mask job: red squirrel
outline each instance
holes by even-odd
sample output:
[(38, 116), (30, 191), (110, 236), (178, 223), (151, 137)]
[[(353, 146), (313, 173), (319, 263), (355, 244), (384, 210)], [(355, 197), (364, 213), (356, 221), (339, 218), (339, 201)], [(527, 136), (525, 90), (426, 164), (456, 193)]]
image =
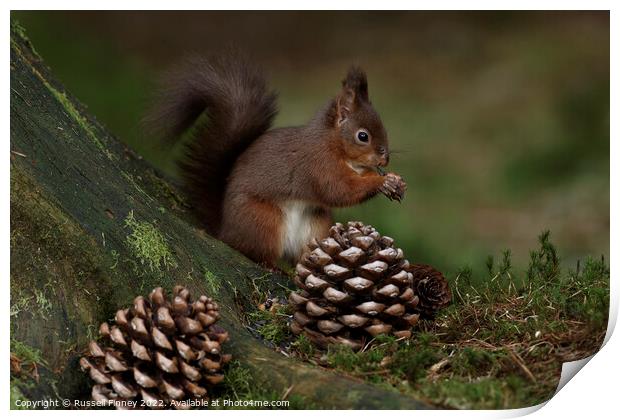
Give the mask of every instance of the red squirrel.
[(295, 263), (311, 239), (326, 237), (332, 224), (331, 208), (351, 206), (365, 201), (379, 193), (400, 201), (407, 186), (399, 175), (382, 171), (389, 161), (388, 137), (380, 118), (369, 99), (366, 73), (361, 68), (351, 67), (342, 83), (342, 89), (304, 126), (270, 129), (276, 113), (276, 94), (268, 88), (262, 72), (248, 59), (238, 55), (231, 55), (212, 60), (193, 58), (165, 81), (159, 98), (146, 120), (168, 140), (174, 141), (191, 128), (191, 136), (179, 165), (184, 187), (194, 209), (208, 232), (257, 262), (274, 268), (279, 258)]

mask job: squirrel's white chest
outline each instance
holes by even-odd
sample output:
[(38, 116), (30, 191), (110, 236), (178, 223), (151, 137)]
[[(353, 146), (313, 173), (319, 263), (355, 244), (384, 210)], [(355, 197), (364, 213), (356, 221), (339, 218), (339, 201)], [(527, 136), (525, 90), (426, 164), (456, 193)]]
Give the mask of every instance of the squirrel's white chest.
[(287, 201), (281, 205), (281, 210), (283, 215), (282, 244), (282, 254), (285, 258), (296, 259), (299, 257), (304, 247), (312, 238), (317, 228), (315, 213), (315, 206), (303, 201)]

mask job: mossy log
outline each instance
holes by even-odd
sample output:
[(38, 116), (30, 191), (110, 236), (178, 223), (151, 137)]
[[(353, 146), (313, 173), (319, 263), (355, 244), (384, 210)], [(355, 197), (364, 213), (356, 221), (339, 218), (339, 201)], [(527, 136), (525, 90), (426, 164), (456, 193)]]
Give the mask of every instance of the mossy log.
[(313, 408), (426, 408), (423, 404), (406, 396), (288, 358), (268, 348), (244, 327), (243, 312), (257, 282), (286, 284), (288, 278), (265, 271), (232, 249), (203, 233), (192, 220), (182, 198), (171, 184), (131, 150), (108, 133), (52, 76), (19, 27), (13, 25), (11, 32), (11, 114), (10, 118), (11, 168), (11, 343), (40, 352), (39, 379), (30, 383), (13, 383), (11, 389), (32, 399), (54, 398), (89, 399), (88, 379), (78, 368), (77, 360), (89, 340), (95, 336), (98, 325), (112, 316), (117, 308), (128, 306), (134, 297), (161, 285), (170, 290), (175, 283), (186, 284), (195, 294), (205, 293), (217, 299), (222, 305), (223, 326), (232, 334), (228, 347), (238, 361), (251, 372), (255, 381), (275, 392), (296, 396)]

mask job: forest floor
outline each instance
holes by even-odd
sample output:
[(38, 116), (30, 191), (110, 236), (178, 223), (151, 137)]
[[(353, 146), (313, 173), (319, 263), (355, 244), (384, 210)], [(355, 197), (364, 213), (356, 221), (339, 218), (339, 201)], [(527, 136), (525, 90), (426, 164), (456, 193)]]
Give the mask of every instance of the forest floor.
[(292, 313), (286, 304), (287, 288), (258, 284), (253, 299), (256, 309), (247, 316), (248, 327), (272, 346), (274, 350), (327, 369), (334, 369), (372, 383), (401, 391), (438, 408), (473, 409), (498, 409), (519, 408), (540, 404), (553, 396), (559, 382), (562, 363), (584, 358), (596, 352), (602, 344), (606, 332), (609, 301), (609, 270), (603, 258), (597, 259), (588, 258), (573, 269), (564, 269), (547, 232), (540, 236), (539, 248), (531, 252), (529, 266), (523, 276), (514, 276), (509, 251), (504, 252), (499, 262), (490, 257), (486, 263), (488, 272), (476, 278), (468, 267), (448, 277), (453, 293), (453, 302), (433, 320), (421, 320), (412, 338), (402, 341), (388, 336), (380, 336), (369, 342), (361, 351), (355, 352), (347, 347), (334, 346), (325, 351), (315, 348), (305, 336), (294, 337), (287, 328)]

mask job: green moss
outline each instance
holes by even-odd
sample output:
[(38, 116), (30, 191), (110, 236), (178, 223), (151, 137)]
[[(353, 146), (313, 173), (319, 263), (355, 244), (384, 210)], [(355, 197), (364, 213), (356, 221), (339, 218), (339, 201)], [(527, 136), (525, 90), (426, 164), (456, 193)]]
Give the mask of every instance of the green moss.
[(313, 343), (304, 335), (299, 335), (291, 344), (291, 348), (296, 352), (297, 356), (303, 359), (308, 359), (314, 355), (317, 350)]
[(402, 375), (411, 383), (415, 383), (426, 376), (429, 368), (442, 359), (443, 354), (437, 349), (424, 344), (422, 345), (417, 345), (405, 346), (397, 351), (393, 357), (393, 362), (391, 366), (391, 371), (397, 375)]
[(17, 19), (12, 19), (11, 22), (11, 32), (12, 32), (17, 35), (24, 40), (28, 40), (28, 37), (27, 37), (25, 28), (23, 27)]
[(135, 218), (132, 209), (129, 213), (124, 222), (126, 227), (130, 228), (132, 232), (128, 235), (126, 241), (129, 248), (139, 260), (142, 265), (147, 265), (151, 272), (160, 272), (164, 269), (178, 266), (163, 236), (155, 227), (152, 223), (146, 222), (138, 222)]
[(609, 298), (609, 269), (606, 265), (604, 259), (599, 259), (587, 258), (582, 271), (578, 270), (571, 275), (572, 281), (567, 285), (571, 293), (564, 302), (566, 314), (571, 317), (580, 319), (589, 324), (605, 328), (608, 320)]
[(485, 374), (493, 374), (496, 368), (499, 368), (499, 360), (507, 357), (503, 351), (493, 351), (470, 347), (465, 347), (462, 351), (456, 354), (450, 362), (452, 371), (457, 375), (465, 378), (470, 377), (484, 376)]
[(210, 295), (211, 296), (217, 296), (217, 294), (219, 286), (219, 282), (217, 278), (213, 273), (206, 269), (204, 277), (205, 279), (205, 284), (207, 291)]
[(39, 72), (33, 69), (56, 99), (58, 100), (72, 120), (80, 126), (87, 134), (99, 149), (111, 160), (117, 159), (117, 157), (109, 151), (95, 133), (94, 127), (90, 123), (77, 109), (72, 102), (67, 96), (65, 92), (61, 92), (55, 88), (46, 80), (41, 76)]
[(103, 149), (103, 145), (99, 141), (95, 133), (94, 134), (94, 129), (91, 125), (86, 119), (76, 108), (71, 101), (67, 96), (65, 92), (61, 92), (59, 91), (48, 83), (46, 83), (46, 86), (51, 92), (54, 96), (61, 104), (67, 113), (72, 117), (74, 121), (78, 123), (91, 138)]
[[(237, 361), (232, 361), (225, 371), (225, 380), (219, 394), (216, 398), (238, 401), (276, 401), (287, 400), (289, 403), (288, 407), (273, 407), (280, 409), (284, 408), (291, 409), (307, 409), (311, 408), (303, 398), (298, 396), (288, 396), (286, 390), (279, 391), (270, 388), (268, 384), (255, 377), (250, 370), (244, 367)], [(221, 406), (219, 408), (226, 408)]]
[(268, 323), (263, 326), (261, 326), (258, 330), (261, 335), (265, 340), (273, 342), (280, 342), (288, 332), (284, 329), (275, 324)]
[(276, 344), (291, 339), (291, 333), (288, 324), (288, 319), (290, 315), (290, 309), (286, 306), (280, 305), (274, 310), (260, 310), (248, 313), (247, 316), (250, 323), (263, 338), (268, 341)]
[[(317, 408), (301, 396), (295, 394), (293, 389), (288, 389), (276, 390), (271, 388), (269, 384), (252, 375), (252, 371), (242, 366), (238, 361), (233, 361), (226, 369), (224, 382), (215, 397), (220, 399), (229, 399), (235, 401), (288, 401), (288, 406), (273, 407), (277, 409), (300, 409), (307, 410)], [(220, 408), (225, 408), (220, 405)]]
[(39, 366), (46, 366), (47, 364), (42, 355), (41, 351), (32, 347), (21, 341), (11, 338), (10, 343), (10, 347), (11, 357), (15, 356), (20, 366), (21, 373), (15, 373), (11, 370), (10, 383), (10, 409), (25, 409), (23, 405), (19, 405), (15, 402), (18, 400), (24, 401), (29, 399), (24, 393), (37, 387), (38, 378), (28, 372), (37, 371)]
[(254, 393), (253, 386), (254, 381), (250, 371), (240, 365), (239, 361), (233, 361), (227, 368), (225, 374), (225, 391), (223, 395), (232, 396), (236, 399), (240, 399)]
[(527, 381), (517, 375), (512, 375), (507, 378), (479, 378), (472, 380), (456, 377), (458, 378), (445, 379), (434, 382), (427, 382), (418, 389), (421, 394), (441, 406), (459, 409), (469, 409), (473, 406), (477, 409), (505, 409), (517, 406), (522, 407), (536, 405), (546, 400), (546, 396), (542, 398), (531, 393), (532, 387)]
[(42, 356), (40, 350), (34, 348), (20, 341), (14, 339), (10, 339), (10, 349), (11, 353), (18, 357), (23, 363), (28, 363), (45, 364), (45, 361)]
[(35, 301), (38, 312), (43, 319), (47, 320), (50, 313), (52, 309), (52, 305), (50, 301), (46, 297), (44, 293), (40, 290), (34, 290), (35, 297)]
[(328, 348), (327, 359), (330, 366), (349, 372), (351, 372), (360, 367), (362, 357), (361, 357), (348, 347), (344, 346), (333, 345)]
[(61, 92), (55, 88), (35, 69), (32, 70), (38, 75), (45, 85), (64, 108), (67, 113), (72, 119), (75, 122), (84, 130), (94, 143), (106, 156), (109, 160), (115, 160), (119, 158), (109, 151), (98, 137), (93, 126), (90, 123), (77, 109), (71, 100), (67, 96), (65, 92)]
[(10, 410), (25, 410), (27, 409), (23, 404), (18, 406), (17, 402), (18, 400), (22, 401), (26, 401), (27, 399), (22, 392), (17, 381), (11, 378), (10, 390)]
[[(41, 60), (41, 56), (39, 54), (35, 49), (32, 43), (26, 34), (26, 30), (17, 19), (11, 19), (11, 33), (16, 35), (23, 40), (25, 44), (29, 47), (32, 52), (37, 58), (37, 59)], [(13, 40), (13, 36), (11, 36), (11, 43), (16, 42)]]
[(15, 299), (11, 299), (10, 317), (18, 316), (22, 311), (30, 310), (31, 301), (35, 298), (32, 296), (25, 296), (21, 295)]

